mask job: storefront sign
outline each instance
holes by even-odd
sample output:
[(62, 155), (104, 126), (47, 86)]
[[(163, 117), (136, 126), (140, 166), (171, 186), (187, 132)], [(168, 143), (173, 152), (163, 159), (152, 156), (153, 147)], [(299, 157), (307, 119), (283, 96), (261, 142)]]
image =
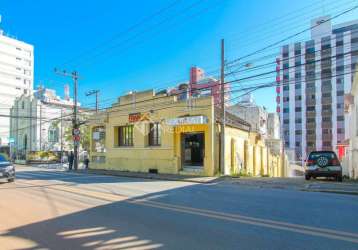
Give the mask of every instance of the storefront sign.
[(149, 113), (143, 113), (145, 114), (137, 113), (132, 113), (131, 115), (130, 113), (128, 119), (130, 123), (141, 122), (145, 121), (149, 121), (150, 120), (149, 117)]
[(208, 118), (205, 116), (189, 116), (187, 117), (183, 117), (168, 119), (166, 120), (166, 124), (169, 125), (173, 126), (182, 125), (202, 124), (207, 124), (208, 122)]
[(128, 121), (132, 123), (140, 121), (141, 117), (141, 113), (131, 113), (133, 114), (129, 114)]

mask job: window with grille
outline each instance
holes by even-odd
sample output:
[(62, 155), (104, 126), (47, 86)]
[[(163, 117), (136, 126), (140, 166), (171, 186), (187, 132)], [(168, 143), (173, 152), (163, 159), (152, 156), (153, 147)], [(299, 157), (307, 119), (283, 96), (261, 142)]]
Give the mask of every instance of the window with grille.
[(59, 140), (59, 130), (57, 126), (54, 125), (50, 127), (48, 131), (48, 141), (53, 143), (57, 143)]
[(149, 138), (149, 146), (160, 146), (161, 144), (161, 127), (160, 123), (150, 123), (150, 128), (149, 135), (148, 140)]
[(126, 126), (122, 126), (118, 127), (118, 146), (133, 146), (133, 131), (134, 127), (133, 125), (130, 125)]
[(105, 136), (106, 138), (105, 127), (103, 126), (97, 126), (99, 127), (94, 127), (92, 130), (92, 151), (95, 152), (105, 152)]

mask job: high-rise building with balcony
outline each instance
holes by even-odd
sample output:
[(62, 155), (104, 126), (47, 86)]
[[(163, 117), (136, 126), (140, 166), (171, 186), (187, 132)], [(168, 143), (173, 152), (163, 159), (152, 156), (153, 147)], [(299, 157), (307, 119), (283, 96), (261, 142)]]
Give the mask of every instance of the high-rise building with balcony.
[(350, 92), (353, 77), (358, 58), (358, 20), (332, 26), (329, 15), (312, 20), (311, 25), (311, 40), (286, 45), (281, 48), (280, 57), (277, 61), (278, 82), (277, 93), (277, 110), (280, 114), (280, 119), (285, 148), (291, 151), (297, 160), (305, 159), (309, 152), (316, 150), (334, 150), (342, 156), (346, 144), (346, 136), (348, 132), (348, 120), (344, 112), (344, 95)]
[(10, 120), (10, 109), (14, 103), (14, 99), (24, 94), (26, 95), (30, 95), (33, 89), (34, 63), (34, 47), (31, 45), (8, 36), (0, 29), (0, 115), (0, 146), (9, 144)]

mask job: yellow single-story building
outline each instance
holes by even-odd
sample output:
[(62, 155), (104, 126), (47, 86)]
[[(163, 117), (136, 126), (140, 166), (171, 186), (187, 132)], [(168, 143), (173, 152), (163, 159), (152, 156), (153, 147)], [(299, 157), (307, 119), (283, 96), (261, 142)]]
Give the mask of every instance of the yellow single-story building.
[(148, 172), (176, 174), (195, 174), (207, 176), (213, 176), (220, 173), (241, 174), (246, 174), (254, 176), (283, 176), (281, 164), (279, 155), (273, 155), (258, 134), (251, 132), (249, 124), (230, 113), (226, 114), (225, 141), (225, 171), (220, 168), (220, 111), (215, 106), (211, 96), (181, 100), (175, 95), (160, 94), (156, 95), (152, 90), (140, 92), (135, 92), (119, 97), (118, 102), (113, 104), (111, 108), (92, 117), (89, 122), (91, 134), (90, 154), (91, 158), (91, 168), (139, 172)]

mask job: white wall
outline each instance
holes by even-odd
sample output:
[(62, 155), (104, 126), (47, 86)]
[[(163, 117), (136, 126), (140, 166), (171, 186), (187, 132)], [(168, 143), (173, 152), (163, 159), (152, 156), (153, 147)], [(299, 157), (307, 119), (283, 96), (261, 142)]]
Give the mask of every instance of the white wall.
[[(62, 139), (66, 128), (71, 126), (71, 121), (68, 119), (68, 115), (72, 114), (72, 107), (62, 107), (64, 106), (43, 103), (32, 96), (27, 96), (23, 95), (15, 100), (12, 112), (14, 116), (11, 120), (11, 136), (15, 139), (14, 148), (20, 151), (25, 149), (24, 140), (25, 136), (27, 136), (27, 144), (26, 151), (33, 151), (44, 150), (47, 151), (60, 151), (61, 147), (61, 136)], [(49, 129), (58, 121), (57, 125), (59, 134), (58, 135), (59, 140), (55, 142), (49, 141)], [(69, 149), (68, 144), (63, 139), (63, 150)], [(61, 109), (62, 111), (62, 116), (67, 118), (62, 120), (62, 135), (61, 132)], [(24, 110), (22, 107), (22, 102), (24, 102)]]
[[(19, 41), (15, 39), (0, 35), (0, 114), (5, 115), (9, 115), (10, 109), (14, 102), (16, 97), (18, 97), (26, 92), (26, 93), (30, 95), (33, 89), (34, 61), (34, 49), (32, 45)], [(8, 144), (10, 125), (10, 117), (0, 117), (0, 144)]]

